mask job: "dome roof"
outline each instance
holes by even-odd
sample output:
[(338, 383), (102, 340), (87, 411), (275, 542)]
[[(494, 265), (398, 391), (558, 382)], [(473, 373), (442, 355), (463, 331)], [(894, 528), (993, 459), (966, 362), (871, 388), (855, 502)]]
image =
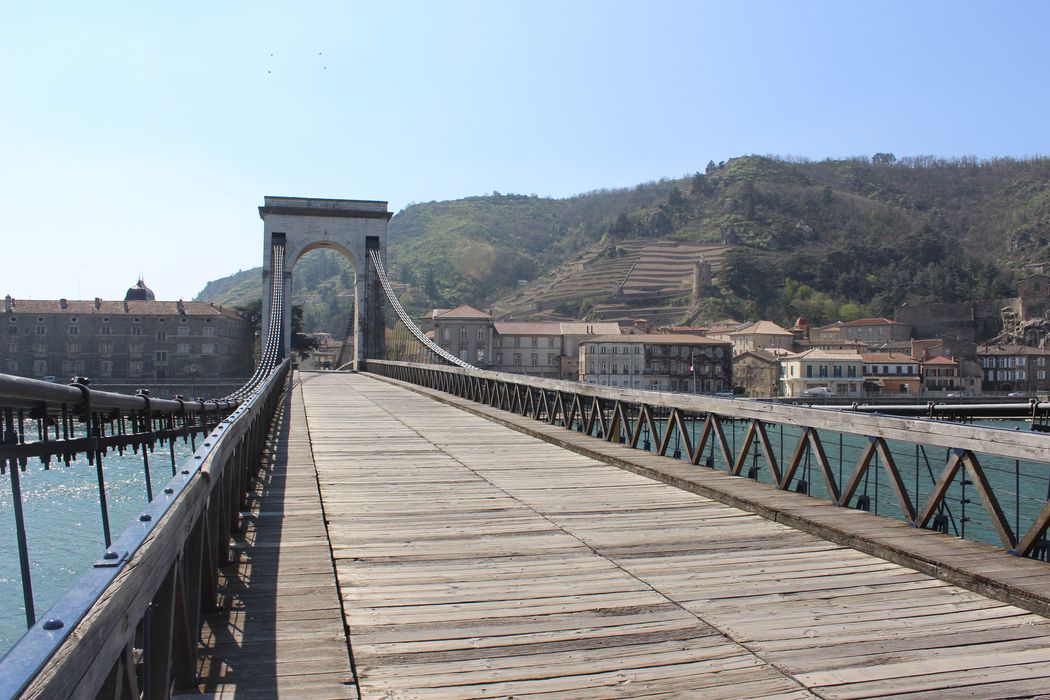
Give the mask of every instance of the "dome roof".
[(143, 279), (140, 277), (137, 283), (128, 289), (125, 297), (125, 301), (156, 301), (155, 293), (145, 285)]

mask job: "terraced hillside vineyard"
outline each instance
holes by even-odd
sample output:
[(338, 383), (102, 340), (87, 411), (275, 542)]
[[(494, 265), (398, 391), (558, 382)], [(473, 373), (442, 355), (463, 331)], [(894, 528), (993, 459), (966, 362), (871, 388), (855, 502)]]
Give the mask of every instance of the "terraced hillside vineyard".
[[(1050, 159), (898, 158), (882, 152), (873, 157), (818, 161), (749, 156), (707, 166), (699, 173), (618, 190), (602, 190), (563, 199), (497, 193), (451, 201), (411, 204), (391, 219), (388, 265), (406, 307), (413, 312), (465, 303), (492, 309), (503, 318), (599, 318), (618, 320), (641, 317), (664, 322), (762, 316), (785, 323), (802, 314), (815, 323), (870, 314), (892, 314), (893, 306), (909, 301), (959, 301), (1003, 296), (1026, 265), (1050, 261)], [(336, 254), (317, 250), (297, 265), (294, 301), (304, 307), (305, 329), (342, 333), (348, 320), (353, 273)], [(250, 270), (209, 284), (197, 298), (237, 307), (260, 294), (259, 270)], [(693, 263), (702, 255), (711, 263), (715, 279), (696, 302), (691, 295)]]

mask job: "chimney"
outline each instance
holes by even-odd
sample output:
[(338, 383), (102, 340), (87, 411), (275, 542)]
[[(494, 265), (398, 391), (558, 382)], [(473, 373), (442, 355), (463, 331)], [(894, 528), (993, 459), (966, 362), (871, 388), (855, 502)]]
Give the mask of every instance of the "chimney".
[(102, 299), (98, 297), (94, 297), (94, 306), (96, 310), (100, 309)]
[(14, 299), (9, 294), (5, 296), (5, 300), (4, 309), (5, 313), (12, 313), (14, 306)]
[(59, 298), (60, 308), (64, 310), (68, 308), (68, 300), (65, 298)]
[(185, 308), (183, 300), (179, 299), (176, 304), (178, 313), (181, 315), (185, 315)]

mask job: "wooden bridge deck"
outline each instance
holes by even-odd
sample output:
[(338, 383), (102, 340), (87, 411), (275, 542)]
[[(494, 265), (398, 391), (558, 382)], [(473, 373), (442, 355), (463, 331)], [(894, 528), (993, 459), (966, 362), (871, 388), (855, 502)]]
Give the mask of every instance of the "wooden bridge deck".
[(245, 532), (234, 541), (232, 561), (220, 583), (223, 596), (223, 610), (205, 620), (203, 640), (207, 650), (200, 663), (201, 689), (215, 698), (358, 698), (351, 668), (339, 598), (312, 457), (301, 391), (296, 381), (273, 433), (274, 447), (256, 485), (245, 520)]
[[(265, 546), (303, 555), (277, 570), (266, 630), (285, 630), (281, 610), (309, 610), (283, 644), (238, 644), (239, 625), (231, 624), (223, 662), (208, 661), (213, 667), (238, 666), (237, 652), (272, 651), (278, 656), (253, 662), (265, 669), (299, 669), (303, 697), (345, 697), (356, 689), (342, 683), (348, 668), (334, 645), (340, 628), (334, 585), (316, 557), (331, 551), (361, 697), (704, 697), (1031, 697), (1050, 688), (1050, 621), (905, 568), (560, 448), (373, 378), (344, 374), (306, 375), (300, 387), (310, 434), (293, 400), (288, 433), (288, 486), (272, 494), (286, 505), (262, 507), (283, 514), (284, 534)], [(315, 465), (328, 526), (326, 541), (320, 508), (307, 504)], [(329, 685), (310, 686), (308, 672)]]

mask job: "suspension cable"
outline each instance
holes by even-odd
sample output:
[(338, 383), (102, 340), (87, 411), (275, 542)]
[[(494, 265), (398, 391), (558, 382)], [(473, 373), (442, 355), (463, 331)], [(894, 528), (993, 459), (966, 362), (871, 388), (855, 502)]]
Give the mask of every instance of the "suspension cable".
[(259, 362), (253, 375), (246, 383), (227, 398), (242, 400), (253, 393), (279, 364), (283, 348), (283, 323), (284, 317), (283, 304), (285, 247), (283, 242), (274, 241), (272, 245), (272, 270), (270, 296), (270, 310), (267, 336), (263, 341)]
[(388, 300), (405, 328), (434, 355), (453, 365), (468, 369), (478, 369), (472, 365), (450, 353), (427, 336), (412, 320), (402, 306), (394, 293), (382, 263), (378, 250), (370, 250), (371, 261), (383, 287)]

